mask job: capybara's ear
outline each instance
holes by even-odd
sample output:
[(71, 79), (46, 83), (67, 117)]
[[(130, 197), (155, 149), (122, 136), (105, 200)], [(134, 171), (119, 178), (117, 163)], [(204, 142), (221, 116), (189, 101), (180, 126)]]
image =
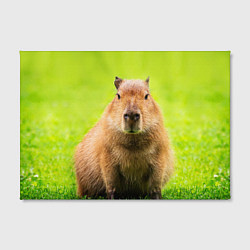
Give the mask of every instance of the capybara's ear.
[(145, 81), (145, 82), (147, 85), (148, 87), (149, 85), (149, 75), (148, 77)]
[(116, 87), (117, 90), (119, 88), (121, 83), (122, 83), (122, 79), (116, 76), (115, 79), (114, 83)]

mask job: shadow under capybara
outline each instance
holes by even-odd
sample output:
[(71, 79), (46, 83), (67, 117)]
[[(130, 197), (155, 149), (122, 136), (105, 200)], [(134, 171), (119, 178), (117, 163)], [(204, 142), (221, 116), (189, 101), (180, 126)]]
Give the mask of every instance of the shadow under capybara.
[(173, 157), (167, 133), (164, 127), (163, 116), (158, 105), (149, 93), (149, 77), (146, 81), (140, 80), (123, 80), (117, 77), (114, 82), (117, 90), (116, 96), (106, 108), (101, 118), (93, 128), (87, 133), (82, 142), (78, 145), (75, 155), (75, 164), (78, 189), (78, 195), (81, 197), (85, 196), (95, 198), (101, 196), (105, 196), (110, 199), (144, 198), (146, 195), (152, 199), (161, 199), (161, 190), (169, 179), (173, 171)]

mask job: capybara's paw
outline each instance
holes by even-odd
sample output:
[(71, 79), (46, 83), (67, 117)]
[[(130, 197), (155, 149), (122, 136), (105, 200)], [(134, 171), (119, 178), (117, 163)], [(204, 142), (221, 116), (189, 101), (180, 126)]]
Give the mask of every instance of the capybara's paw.
[(110, 199), (115, 199), (115, 189), (111, 189), (107, 191), (107, 198)]
[(150, 193), (150, 198), (153, 199), (161, 199), (162, 198), (161, 191), (162, 190), (157, 189), (153, 189)]

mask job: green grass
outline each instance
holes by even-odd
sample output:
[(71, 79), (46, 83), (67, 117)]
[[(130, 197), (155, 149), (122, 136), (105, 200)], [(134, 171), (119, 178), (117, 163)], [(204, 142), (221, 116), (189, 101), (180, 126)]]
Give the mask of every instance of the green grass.
[(162, 108), (165, 120), (175, 154), (175, 173), (163, 191), (163, 199), (230, 199), (230, 52), (20, 52), (21, 60), (21, 158), (20, 175), (20, 199), (79, 199), (76, 195), (76, 185), (73, 161), (75, 147), (92, 126), (98, 121), (105, 107), (112, 99), (115, 94), (114, 77), (146, 79), (149, 74), (152, 95)]

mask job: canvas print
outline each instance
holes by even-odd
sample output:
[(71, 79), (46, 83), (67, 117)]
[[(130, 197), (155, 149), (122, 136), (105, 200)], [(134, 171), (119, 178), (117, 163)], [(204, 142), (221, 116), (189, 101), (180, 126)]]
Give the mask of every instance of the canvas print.
[(125, 199), (148, 200), (205, 200), (230, 199), (230, 51), (73, 51), (20, 51), (20, 200), (44, 199), (113, 200)]

